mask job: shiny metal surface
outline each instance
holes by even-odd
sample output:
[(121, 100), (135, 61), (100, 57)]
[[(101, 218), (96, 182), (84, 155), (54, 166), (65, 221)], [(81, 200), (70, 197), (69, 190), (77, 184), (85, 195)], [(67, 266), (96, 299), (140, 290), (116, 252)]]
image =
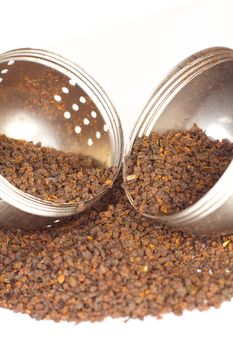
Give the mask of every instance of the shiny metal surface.
[[(135, 139), (144, 135), (149, 135), (152, 131), (162, 132), (173, 129), (188, 129), (195, 123), (204, 130), (208, 136), (217, 139), (227, 138), (233, 143), (233, 50), (226, 48), (217, 47), (204, 50), (193, 55), (183, 61), (173, 69), (156, 90), (149, 101), (136, 124), (126, 149), (125, 156), (130, 154)], [(152, 216), (145, 212), (144, 215), (171, 226), (176, 226), (199, 235), (208, 234), (226, 234), (233, 230), (233, 161), (216, 184), (196, 203), (177, 214), (166, 216)], [(123, 172), (125, 181), (127, 174), (126, 165), (124, 164)], [(126, 193), (133, 206), (133, 200), (129, 193), (126, 189)]]
[[(116, 111), (103, 90), (88, 74), (75, 64), (55, 54), (43, 50), (25, 49), (20, 49), (5, 53), (0, 56), (0, 133), (13, 138), (36, 142), (41, 142), (43, 146), (49, 146), (63, 151), (79, 153), (92, 156), (101, 167), (117, 166), (119, 172), (122, 161), (123, 145), (123, 136), (120, 121)], [(59, 205), (39, 199), (19, 191), (0, 175), (0, 226), (15, 227), (27, 229), (49, 226), (59, 222), (64, 218), (71, 215), (77, 214), (78, 210), (74, 205), (65, 204)], [(104, 195), (106, 190), (93, 200), (86, 203), (86, 209)]]

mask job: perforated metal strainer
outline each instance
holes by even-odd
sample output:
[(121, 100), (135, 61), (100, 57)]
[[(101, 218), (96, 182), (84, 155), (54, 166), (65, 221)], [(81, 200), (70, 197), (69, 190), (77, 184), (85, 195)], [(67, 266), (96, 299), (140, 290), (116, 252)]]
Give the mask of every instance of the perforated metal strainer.
[[(9, 137), (31, 141), (67, 152), (71, 152), (91, 156), (101, 168), (113, 166), (117, 168), (116, 177), (121, 166), (123, 149), (123, 137), (121, 125), (116, 111), (103, 90), (88, 74), (75, 64), (55, 54), (43, 50), (25, 49), (20, 49), (5, 53), (0, 56), (0, 134), (4, 134)], [(66, 204), (59, 205), (51, 202), (45, 201), (22, 192), (12, 185), (0, 175), (0, 226), (15, 227), (27, 229), (50, 226), (59, 222), (64, 218), (78, 213), (77, 206)], [(107, 189), (91, 201), (85, 202), (85, 208), (90, 206), (104, 195)]]

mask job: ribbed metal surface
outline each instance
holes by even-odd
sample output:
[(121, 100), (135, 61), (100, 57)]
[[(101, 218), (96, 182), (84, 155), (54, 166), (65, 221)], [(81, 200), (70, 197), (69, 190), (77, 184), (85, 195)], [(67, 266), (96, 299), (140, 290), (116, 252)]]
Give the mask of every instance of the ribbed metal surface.
[[(228, 139), (233, 143), (233, 51), (227, 48), (217, 47), (204, 50), (193, 55), (183, 61), (173, 69), (155, 91), (138, 120), (133, 130), (129, 141), (126, 147), (125, 156), (129, 155), (136, 138), (144, 135), (149, 136), (153, 131), (162, 132), (170, 130), (188, 129), (195, 123), (205, 131), (207, 135), (215, 139)], [(185, 230), (200, 234), (228, 233), (233, 227), (233, 165), (232, 162), (223, 175), (211, 190), (193, 205), (177, 214), (166, 216), (153, 216), (144, 212), (145, 217), (153, 218), (168, 225), (180, 227)], [(132, 205), (134, 205), (133, 199), (126, 187), (126, 194)], [(127, 172), (126, 165), (124, 164), (123, 173), (126, 180)]]

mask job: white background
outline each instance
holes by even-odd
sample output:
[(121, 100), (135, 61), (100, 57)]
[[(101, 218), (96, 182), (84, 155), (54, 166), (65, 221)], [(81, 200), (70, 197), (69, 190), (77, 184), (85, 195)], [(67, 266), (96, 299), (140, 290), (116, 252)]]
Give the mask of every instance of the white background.
[[(36, 1), (16, 0), (6, 1), (0, 0), (0, 52), (22, 47), (30, 47), (47, 49), (63, 55), (79, 64), (101, 84), (117, 109), (121, 119), (126, 137), (155, 87), (167, 72), (182, 59), (196, 51), (212, 46), (224, 46), (233, 47), (233, 2), (229, 0), (151, 0), (131, 1), (95, 0)], [(142, 321), (107, 320), (103, 322), (91, 324), (87, 322), (77, 325), (66, 323), (56, 323), (49, 321), (34, 321), (25, 315), (15, 314), (11, 311), (0, 309), (0, 349), (102, 349), (221, 349), (232, 349), (232, 333), (233, 303), (224, 303), (220, 309), (203, 312), (185, 312), (183, 317), (167, 315), (160, 321), (149, 317)]]

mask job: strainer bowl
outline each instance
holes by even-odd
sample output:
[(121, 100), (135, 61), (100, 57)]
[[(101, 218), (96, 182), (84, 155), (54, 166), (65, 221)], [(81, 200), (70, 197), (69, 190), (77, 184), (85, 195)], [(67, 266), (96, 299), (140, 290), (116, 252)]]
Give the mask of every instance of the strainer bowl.
[[(103, 89), (80, 67), (60, 56), (47, 51), (35, 49), (19, 49), (0, 54), (0, 133), (12, 138), (30, 141), (67, 152), (71, 152), (92, 157), (100, 167), (116, 167), (116, 172), (113, 180), (115, 180), (121, 167), (123, 150), (123, 135), (120, 121), (116, 111)], [(0, 175), (0, 225), (4, 227), (15, 227), (25, 229), (44, 227), (49, 227), (62, 221), (66, 217), (77, 214), (81, 209), (73, 204), (58, 204), (40, 199), (21, 191), (7, 181), (4, 177)], [(82, 209), (88, 208), (106, 193), (107, 188), (91, 201), (87, 201)]]
[[(154, 131), (161, 133), (171, 130), (182, 130), (191, 128), (195, 123), (205, 131), (208, 136), (214, 139), (227, 139), (233, 143), (233, 50), (221, 47), (214, 47), (196, 53), (183, 61), (172, 70), (155, 91), (142, 113), (133, 130), (125, 151), (125, 157), (129, 156), (136, 138), (150, 135)], [(141, 214), (147, 217), (171, 226), (176, 226), (185, 231), (201, 235), (227, 234), (233, 231), (233, 163), (232, 161), (216, 184), (196, 203), (174, 215), (154, 216), (146, 212)], [(133, 207), (134, 201), (127, 187), (127, 167), (124, 161), (123, 172), (126, 194)]]

